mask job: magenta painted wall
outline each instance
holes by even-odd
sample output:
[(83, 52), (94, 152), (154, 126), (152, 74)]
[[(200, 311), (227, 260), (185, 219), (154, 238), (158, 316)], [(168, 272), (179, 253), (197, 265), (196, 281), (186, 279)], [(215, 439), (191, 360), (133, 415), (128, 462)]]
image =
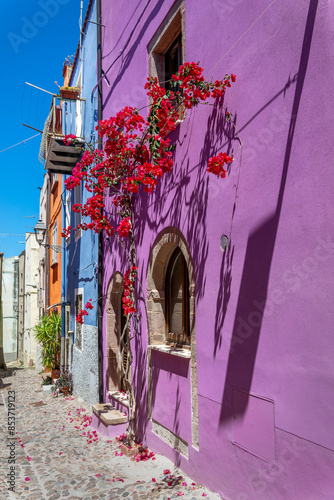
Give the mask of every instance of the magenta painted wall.
[[(139, 274), (145, 290), (150, 252), (157, 235), (167, 226), (177, 227), (185, 237), (193, 258), (196, 280), (196, 330), (199, 420), (199, 450), (191, 446), (190, 365), (163, 353), (153, 352), (153, 418), (189, 442), (189, 458), (183, 457), (153, 433), (151, 421), (147, 417), (147, 327), (143, 318), (141, 336), (133, 343), (136, 354), (134, 377), (140, 410), (139, 435), (156, 451), (178, 461), (183, 469), (197, 480), (231, 500), (328, 500), (334, 497), (334, 452), (333, 279), (334, 241), (333, 216), (333, 122), (334, 4), (309, 0), (271, 2), (267, 0), (185, 0), (186, 34), (186, 60), (199, 62), (214, 80), (231, 71), (237, 75), (237, 81), (227, 94), (225, 102), (234, 116), (243, 146), (237, 154), (228, 178), (218, 180), (206, 172), (207, 158), (231, 145), (234, 150), (240, 148), (237, 140), (220, 111), (203, 105), (189, 112), (174, 135), (176, 143), (174, 171), (166, 176), (156, 194), (137, 198)], [(104, 119), (126, 105), (142, 107), (148, 104), (143, 88), (148, 72), (147, 46), (166, 16), (173, 1), (151, 1), (122, 56), (107, 74), (111, 86), (103, 85)], [(146, 3), (135, 0), (104, 1), (102, 7), (104, 29), (102, 67), (105, 72), (120, 52)], [(117, 243), (104, 241), (104, 294), (114, 271), (124, 271), (124, 257)], [(230, 238), (230, 248), (223, 254), (218, 246), (222, 233)], [(107, 381), (106, 343), (104, 339), (104, 374)]]

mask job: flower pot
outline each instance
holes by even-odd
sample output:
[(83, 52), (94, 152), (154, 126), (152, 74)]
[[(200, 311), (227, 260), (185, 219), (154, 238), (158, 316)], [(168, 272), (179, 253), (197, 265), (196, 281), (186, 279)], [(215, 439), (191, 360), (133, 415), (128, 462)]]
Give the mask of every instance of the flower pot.
[(46, 385), (42, 386), (43, 393), (46, 394), (51, 394), (54, 390), (54, 386), (52, 385)]
[(72, 100), (76, 100), (79, 98), (80, 92), (79, 90), (72, 90), (60, 89), (59, 91), (62, 99), (66, 100), (68, 99)]
[(53, 384), (55, 379), (58, 379), (60, 375), (60, 370), (52, 369), (51, 375), (52, 383)]
[(68, 395), (70, 392), (70, 387), (63, 387), (65, 388), (60, 388), (60, 392), (66, 395)]

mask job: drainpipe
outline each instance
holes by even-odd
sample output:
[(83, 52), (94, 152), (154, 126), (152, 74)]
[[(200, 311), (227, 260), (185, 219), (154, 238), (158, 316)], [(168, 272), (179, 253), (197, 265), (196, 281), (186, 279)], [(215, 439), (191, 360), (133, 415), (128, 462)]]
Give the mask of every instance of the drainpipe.
[[(61, 281), (61, 353), (60, 366), (63, 366), (65, 363), (65, 314), (66, 288), (66, 242), (62, 244), (62, 252)], [(66, 227), (66, 194), (65, 190), (64, 181), (65, 174), (62, 174), (62, 192), (61, 196), (62, 210), (62, 227)], [(64, 241), (66, 239), (61, 239)]]
[[(102, 230), (98, 234), (98, 299), (97, 303), (98, 337), (98, 373), (99, 395), (99, 402), (102, 403), (104, 399), (103, 374), (103, 342), (102, 319), (102, 273), (103, 269), (102, 238)], [(102, 60), (101, 37), (101, 0), (97, 0), (97, 76), (99, 84), (98, 87), (98, 102), (97, 106), (98, 110), (98, 123), (102, 118), (102, 84), (101, 80), (102, 76)], [(98, 149), (102, 149), (102, 142), (100, 136), (98, 136)]]

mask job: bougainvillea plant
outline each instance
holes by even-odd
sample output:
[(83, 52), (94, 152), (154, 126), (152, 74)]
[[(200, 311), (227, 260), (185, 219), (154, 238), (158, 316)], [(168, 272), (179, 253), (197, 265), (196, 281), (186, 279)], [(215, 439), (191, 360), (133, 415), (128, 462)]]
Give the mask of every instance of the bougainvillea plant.
[[(123, 282), (123, 308), (127, 320), (121, 335), (121, 346), (127, 350), (127, 366), (125, 374), (126, 387), (131, 409), (129, 419), (128, 434), (134, 436), (135, 399), (131, 381), (131, 368), (132, 358), (131, 343), (125, 339), (131, 317), (137, 314), (135, 291), (137, 272), (137, 260), (134, 235), (133, 197), (141, 191), (154, 193), (160, 179), (173, 169), (172, 146), (169, 135), (177, 127), (180, 117), (184, 118), (185, 108), (190, 109), (200, 103), (207, 103), (209, 99), (220, 99), (235, 80), (235, 74), (227, 75), (221, 80), (211, 82), (204, 80), (203, 71), (199, 64), (187, 62), (181, 66), (170, 82), (171, 90), (163, 88), (155, 77), (150, 77), (145, 85), (150, 104), (147, 117), (141, 115), (138, 108), (125, 107), (114, 116), (100, 122), (97, 128), (99, 135), (103, 142), (103, 149), (95, 149), (91, 146), (86, 149), (80, 161), (73, 169), (72, 174), (65, 182), (66, 189), (72, 190), (82, 182), (90, 195), (85, 203), (73, 205), (73, 211), (80, 213), (83, 221), (75, 228), (69, 227), (63, 230), (62, 236), (67, 237), (74, 229), (91, 230), (97, 233), (103, 231), (109, 236), (113, 235), (121, 241), (128, 257), (129, 267), (125, 270)], [(227, 167), (234, 159), (226, 153), (222, 152), (208, 160), (207, 171), (221, 178), (226, 177)], [(111, 217), (106, 210), (106, 197), (111, 197), (115, 209)], [(76, 138), (71, 134), (64, 137), (65, 144), (76, 143)], [(83, 316), (87, 314), (87, 303), (85, 308), (79, 312), (77, 320), (83, 323)], [(226, 119), (230, 118), (230, 113), (226, 112)]]

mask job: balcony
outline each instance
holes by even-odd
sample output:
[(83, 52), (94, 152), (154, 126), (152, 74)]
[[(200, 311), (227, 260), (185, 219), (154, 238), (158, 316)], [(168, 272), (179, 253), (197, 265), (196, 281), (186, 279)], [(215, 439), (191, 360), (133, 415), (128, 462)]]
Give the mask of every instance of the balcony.
[(45, 122), (40, 148), (39, 159), (44, 165), (45, 169), (53, 173), (66, 174), (71, 174), (74, 167), (79, 160), (82, 152), (73, 145), (67, 145), (63, 142), (64, 136), (62, 132), (62, 109), (61, 105), (56, 105), (56, 98), (60, 99), (60, 96), (53, 95), (52, 102), (49, 114)]

